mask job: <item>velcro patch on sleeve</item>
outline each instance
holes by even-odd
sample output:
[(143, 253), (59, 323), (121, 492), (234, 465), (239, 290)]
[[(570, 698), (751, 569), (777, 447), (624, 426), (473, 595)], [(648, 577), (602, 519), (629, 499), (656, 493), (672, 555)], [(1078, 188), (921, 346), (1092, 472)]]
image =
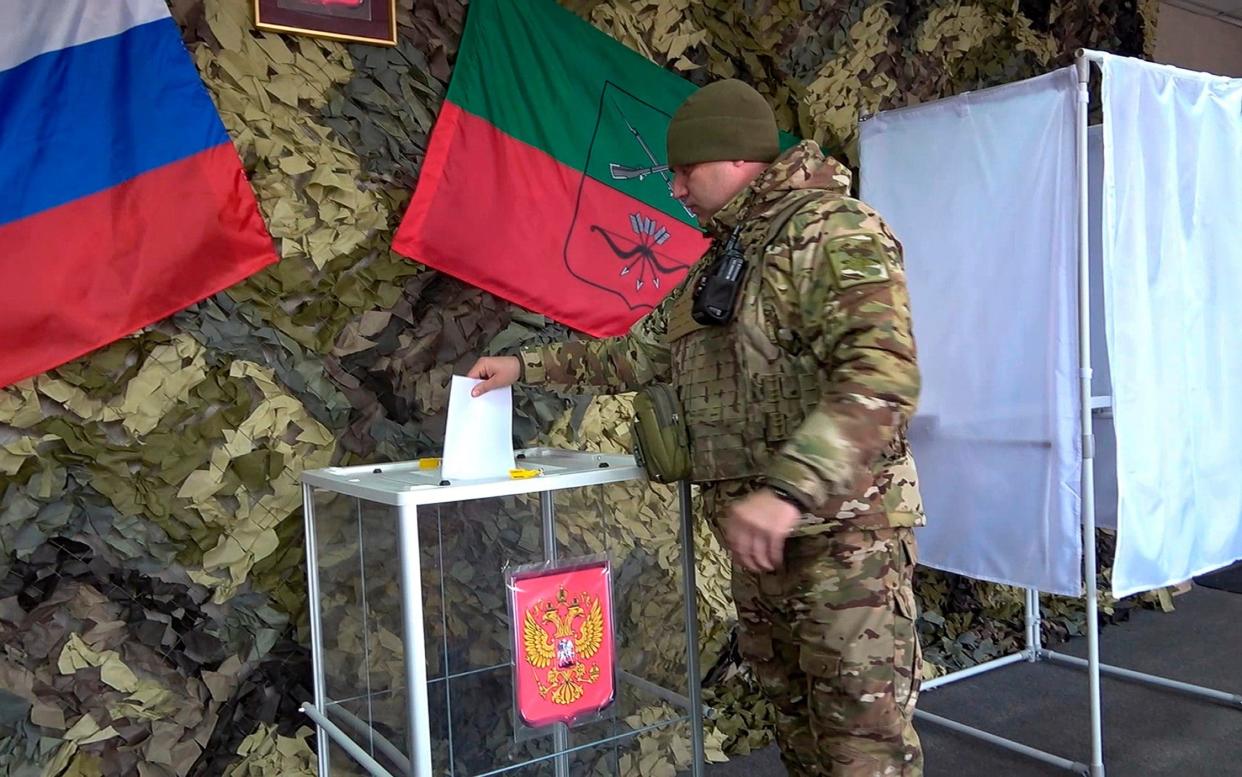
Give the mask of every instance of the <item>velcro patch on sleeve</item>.
[(837, 287), (843, 290), (870, 283), (887, 282), (890, 277), (888, 249), (881, 241), (879, 236), (870, 232), (834, 237), (827, 242), (824, 249)]

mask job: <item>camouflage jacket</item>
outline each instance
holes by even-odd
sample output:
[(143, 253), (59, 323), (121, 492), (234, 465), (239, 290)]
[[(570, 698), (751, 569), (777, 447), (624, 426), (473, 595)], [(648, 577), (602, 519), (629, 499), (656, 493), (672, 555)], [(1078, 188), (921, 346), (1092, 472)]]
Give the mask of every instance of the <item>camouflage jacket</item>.
[[(827, 381), (818, 404), (790, 437), (772, 448), (764, 479), (799, 496), (812, 509), (797, 534), (832, 529), (922, 525), (923, 515), (914, 467), (905, 440), (905, 427), (918, 402), (919, 382), (900, 244), (873, 210), (849, 196), (850, 172), (806, 140), (784, 154), (705, 225), (709, 235), (722, 241), (739, 221), (762, 224), (810, 189), (824, 190), (824, 195), (798, 211), (765, 253), (760, 301), (773, 321), (774, 346), (810, 351)], [(695, 276), (694, 272), (624, 337), (556, 344), (522, 352), (523, 380), (579, 391), (631, 391), (656, 381), (678, 384), (667, 339), (669, 313)]]

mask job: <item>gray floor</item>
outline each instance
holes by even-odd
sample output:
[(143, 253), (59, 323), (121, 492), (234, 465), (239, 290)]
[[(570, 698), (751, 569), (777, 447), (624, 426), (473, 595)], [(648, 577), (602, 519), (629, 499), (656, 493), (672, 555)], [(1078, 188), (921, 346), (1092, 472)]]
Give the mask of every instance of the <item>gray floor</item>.
[[(1242, 775), (1242, 710), (1122, 680), (1103, 679), (1104, 764), (1109, 777), (1145, 775)], [(1086, 672), (1043, 663), (1015, 665), (925, 693), (918, 707), (1076, 761), (1091, 759)], [(1101, 636), (1101, 658), (1106, 663), (1242, 695), (1242, 595), (1197, 587), (1175, 599), (1176, 612), (1169, 614), (1141, 610), (1125, 625), (1105, 628)], [(927, 723), (918, 723), (926, 754), (926, 777), (1055, 777), (1072, 773), (1011, 754), (995, 746)], [(751, 756), (706, 769), (709, 777), (765, 777), (785, 774), (774, 747)], [(1086, 640), (1081, 638), (1052, 648), (1067, 654), (1086, 656)]]

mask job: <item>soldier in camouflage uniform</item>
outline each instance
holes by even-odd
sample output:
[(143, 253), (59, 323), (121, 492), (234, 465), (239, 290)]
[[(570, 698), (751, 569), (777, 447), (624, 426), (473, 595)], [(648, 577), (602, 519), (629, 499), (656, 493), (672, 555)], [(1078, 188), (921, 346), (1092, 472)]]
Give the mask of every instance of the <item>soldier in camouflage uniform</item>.
[[(701, 486), (710, 520), (733, 552), (733, 582), (742, 652), (777, 713), (777, 739), (789, 774), (866, 777), (922, 775), (922, 753), (911, 721), (922, 671), (911, 577), (916, 559), (912, 528), (925, 520), (904, 429), (916, 405), (919, 383), (900, 244), (874, 210), (849, 196), (850, 172), (807, 140), (779, 155), (777, 127), (771, 109), (751, 87), (733, 80), (709, 84), (686, 100), (671, 122), (667, 145), (676, 196), (691, 208), (715, 242), (678, 288), (624, 338), (561, 344), (477, 362), (470, 376), (487, 379), (475, 393), (521, 380), (585, 391), (632, 391), (657, 380), (673, 384), (680, 399), (692, 447), (693, 481)], [(697, 279), (711, 266), (730, 235), (739, 237), (748, 261), (735, 316), (724, 326), (703, 326), (691, 316)]]

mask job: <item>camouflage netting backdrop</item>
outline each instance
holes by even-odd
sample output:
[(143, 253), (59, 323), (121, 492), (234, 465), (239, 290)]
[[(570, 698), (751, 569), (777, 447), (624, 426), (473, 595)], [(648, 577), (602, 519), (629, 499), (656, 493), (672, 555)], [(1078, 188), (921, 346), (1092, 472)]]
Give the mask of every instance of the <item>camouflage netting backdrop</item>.
[[(297, 709), (310, 685), (299, 474), (305, 468), (412, 458), (439, 450), (450, 374), (466, 369), (476, 355), (569, 335), (547, 320), (395, 255), (388, 246), (412, 191), (452, 66), (466, 11), (464, 0), (398, 0), (400, 46), (390, 49), (255, 32), (246, 0), (170, 0), (184, 38), (244, 161), (283, 261), (169, 320), (43, 376), (0, 391), (0, 773), (11, 775), (253, 775), (310, 773), (313, 761), (309, 731)], [(567, 6), (621, 42), (698, 83), (733, 75), (754, 82), (774, 103), (783, 126), (856, 163), (857, 116), (1028, 77), (1065, 64), (1079, 45), (1143, 57), (1155, 46), (1155, 1), (958, 0), (564, 0)], [(731, 649), (725, 554), (700, 524), (699, 597), (709, 701), (720, 713), (708, 726), (711, 758), (746, 752), (767, 742), (767, 714)], [(1014, 647), (1021, 631), (1021, 595), (1010, 589), (925, 571), (920, 580), (923, 634), (933, 673), (987, 659)], [(628, 445), (626, 398), (584, 399), (519, 389), (515, 435), (524, 443), (622, 452)], [(614, 509), (630, 542), (666, 570), (675, 568), (676, 536), (671, 491), (634, 486)], [(679, 611), (667, 579), (657, 575), (624, 615), (648, 630), (652, 656), (674, 656)], [(464, 629), (499, 606), (472, 579), (498, 574), (481, 546), (477, 562), (455, 567), (448, 593), (462, 597), (454, 615)], [(688, 751), (682, 737), (624, 760), (626, 773), (669, 774)], [(1076, 634), (1083, 619), (1074, 602), (1046, 599), (1047, 636)], [(492, 537), (516, 529), (499, 518)], [(1126, 609), (1105, 601), (1114, 618)]]

